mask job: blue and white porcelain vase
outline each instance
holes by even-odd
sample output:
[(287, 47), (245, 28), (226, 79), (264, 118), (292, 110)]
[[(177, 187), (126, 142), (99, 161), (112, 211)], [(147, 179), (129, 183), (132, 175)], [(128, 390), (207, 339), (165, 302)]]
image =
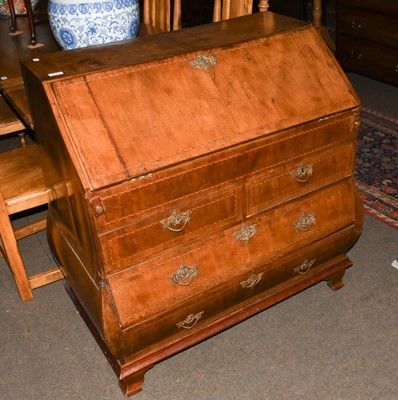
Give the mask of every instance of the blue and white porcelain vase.
[(65, 50), (97, 45), (124, 40), (137, 36), (139, 25), (139, 0), (49, 0), (48, 9), (48, 15), (51, 28), (55, 38), (60, 46)]

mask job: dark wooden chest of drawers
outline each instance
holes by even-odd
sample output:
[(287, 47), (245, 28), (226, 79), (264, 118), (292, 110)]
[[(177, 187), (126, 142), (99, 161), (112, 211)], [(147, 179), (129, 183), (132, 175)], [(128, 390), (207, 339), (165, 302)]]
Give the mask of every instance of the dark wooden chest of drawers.
[(327, 280), (333, 289), (341, 288), (344, 270), (352, 264), (345, 254), (359, 236), (362, 224), (362, 211), (353, 176), (355, 150), (359, 113), (358, 99), (315, 28), (271, 13), (259, 14), (114, 45), (49, 55), (22, 65), (42, 155), (44, 171), (52, 192), (48, 221), (48, 236), (51, 247), (65, 274), (70, 292), (118, 375), (123, 390), (129, 395), (140, 390), (145, 372), (156, 363), (322, 280)]
[(398, 2), (394, 0), (338, 0), (337, 17), (336, 55), (343, 68), (393, 85), (398, 85)]

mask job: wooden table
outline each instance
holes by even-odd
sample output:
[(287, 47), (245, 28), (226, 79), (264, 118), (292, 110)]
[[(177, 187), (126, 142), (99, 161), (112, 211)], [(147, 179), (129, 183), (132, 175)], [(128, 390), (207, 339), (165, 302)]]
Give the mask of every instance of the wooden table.
[[(37, 33), (43, 46), (35, 48), (28, 48), (30, 37), (29, 25), (27, 20), (21, 19), (18, 23), (19, 29), (22, 30), (22, 34), (15, 36), (9, 35), (9, 25), (10, 23), (8, 19), (0, 19), (0, 34), (2, 39), (0, 42), (0, 52), (2, 55), (0, 59), (0, 92), (11, 106), (14, 112), (19, 118), (14, 116), (14, 120), (21, 121), (29, 128), (33, 130), (33, 124), (30, 109), (20, 68), (20, 61), (26, 59), (39, 59), (41, 55), (61, 51), (52, 34), (48, 21), (41, 22), (36, 28)], [(150, 35), (159, 32), (154, 28), (141, 24), (140, 29), (140, 36)], [(9, 109), (6, 116), (4, 109), (9, 107), (6, 105), (0, 108), (0, 127), (5, 119), (9, 120)]]
[(23, 32), (17, 36), (9, 34), (10, 24), (10, 19), (0, 19), (0, 33), (1, 37), (0, 44), (0, 90), (2, 94), (0, 109), (0, 132), (11, 133), (33, 127), (30, 115), (30, 111), (27, 99), (20, 68), (20, 60), (30, 57), (38, 57), (42, 54), (60, 50), (51, 32), (48, 22), (44, 22), (37, 25), (36, 29), (41, 41), (44, 45), (41, 47), (32, 49), (27, 46), (30, 44), (30, 33), (28, 21), (24, 18), (18, 19), (18, 29)]

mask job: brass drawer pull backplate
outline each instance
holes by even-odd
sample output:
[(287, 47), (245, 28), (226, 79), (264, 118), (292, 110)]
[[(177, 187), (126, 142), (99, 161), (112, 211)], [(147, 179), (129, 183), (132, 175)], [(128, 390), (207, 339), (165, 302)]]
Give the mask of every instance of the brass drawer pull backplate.
[(294, 227), (295, 227), (296, 231), (307, 231), (311, 229), (316, 223), (316, 217), (315, 213), (303, 213), (299, 216), (301, 217), (293, 223)]
[(179, 232), (183, 231), (183, 230), (190, 219), (191, 211), (180, 212), (176, 210), (172, 214), (172, 215), (167, 218), (160, 221), (161, 224), (165, 230), (169, 230), (173, 232)]
[(240, 282), (240, 284), (242, 287), (243, 288), (251, 288), (260, 282), (261, 279), (263, 275), (263, 273), (258, 273), (260, 274), (252, 274), (247, 280)]
[(188, 329), (188, 330), (193, 328), (197, 323), (202, 316), (204, 312), (205, 311), (202, 311), (196, 314), (191, 314), (186, 317), (185, 320), (178, 322), (177, 325), (178, 328)]
[(250, 238), (251, 238), (256, 234), (257, 230), (257, 225), (255, 224), (251, 225), (243, 224), (243, 225), (240, 230), (236, 232), (233, 234), (236, 240), (248, 242)]
[(294, 267), (294, 272), (299, 273), (297, 274), (305, 275), (310, 269), (313, 265), (315, 263), (316, 259), (308, 260), (306, 259), (301, 265), (295, 268)]
[(177, 272), (177, 273), (170, 275), (169, 277), (173, 283), (173, 286), (177, 284), (181, 286), (189, 286), (198, 275), (199, 268), (196, 264), (189, 267), (184, 264), (181, 264)]

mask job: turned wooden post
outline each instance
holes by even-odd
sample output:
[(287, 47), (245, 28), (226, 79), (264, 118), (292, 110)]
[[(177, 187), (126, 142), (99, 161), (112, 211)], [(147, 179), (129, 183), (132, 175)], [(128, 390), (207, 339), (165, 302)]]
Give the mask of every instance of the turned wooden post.
[(259, 10), (260, 12), (267, 11), (269, 8), (269, 1), (267, 0), (260, 0), (258, 4)]
[(321, 27), (322, 11), (322, 7), (321, 0), (314, 0), (313, 3), (313, 23), (315, 27), (319, 29)]

